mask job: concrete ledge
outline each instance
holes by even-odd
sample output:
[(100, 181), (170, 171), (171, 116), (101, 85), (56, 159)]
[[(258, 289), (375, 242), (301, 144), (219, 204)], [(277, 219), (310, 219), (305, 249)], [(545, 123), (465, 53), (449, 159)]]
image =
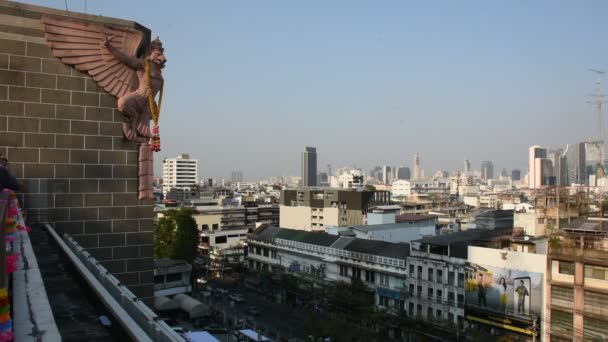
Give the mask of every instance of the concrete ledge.
[[(20, 253), (17, 271), (13, 273), (12, 277), (13, 295), (13, 311), (14, 333), (15, 341), (61, 341), (61, 335), (60, 335), (51, 309), (35, 255), (33, 251), (28, 232), (18, 231), (13, 244), (13, 252)], [(23, 220), (21, 216), (18, 223), (23, 225)]]
[(64, 240), (47, 224), (47, 228), (71, 261), (106, 306), (135, 341), (157, 341), (162, 342), (185, 341), (182, 337), (174, 331), (165, 323), (146, 305), (104, 267), (88, 252), (82, 247), (68, 234), (64, 234)]

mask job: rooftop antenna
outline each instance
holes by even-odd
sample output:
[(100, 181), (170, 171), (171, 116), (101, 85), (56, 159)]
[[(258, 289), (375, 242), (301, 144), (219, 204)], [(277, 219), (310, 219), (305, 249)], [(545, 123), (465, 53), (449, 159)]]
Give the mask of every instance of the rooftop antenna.
[(605, 176), (605, 172), (603, 164), (604, 162), (604, 134), (603, 111), (603, 104), (606, 94), (602, 94), (602, 82), (606, 71), (602, 70), (594, 69), (589, 69), (589, 71), (595, 73), (597, 76), (596, 85), (594, 91), (594, 93), (590, 95), (590, 100), (587, 102), (596, 106), (597, 114), (598, 118), (599, 138), (601, 145), (598, 164), (598, 169), (596, 173), (597, 178)]
[(64, 0), (65, 6), (65, 10), (68, 11), (68, 7), (67, 0)]

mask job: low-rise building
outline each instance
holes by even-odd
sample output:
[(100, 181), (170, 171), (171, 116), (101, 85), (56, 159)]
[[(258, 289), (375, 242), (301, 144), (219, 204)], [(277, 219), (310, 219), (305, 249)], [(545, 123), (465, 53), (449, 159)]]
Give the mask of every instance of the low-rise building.
[(311, 231), (323, 231), (325, 226), (331, 225), (337, 226), (363, 225), (363, 219), (369, 208), (373, 206), (390, 204), (390, 197), (383, 192), (365, 191), (359, 191), (352, 189), (336, 189), (310, 188), (295, 190), (282, 190), (280, 201), (280, 220), (281, 226), (288, 228)]
[(424, 319), (457, 327), (460, 332), (465, 328), (465, 280), (467, 269), (468, 245), (475, 245), (489, 246), (495, 248), (500, 248), (508, 245), (513, 230), (508, 229), (486, 230), (476, 229), (431, 237), (426, 237), (410, 243), (411, 250), (407, 260), (408, 274), (407, 285), (410, 296), (407, 300), (407, 314)]
[(248, 241), (248, 264), (250, 269), (262, 271), (283, 270), (294, 275), (323, 282), (332, 281), (350, 282), (355, 277), (364, 282), (374, 294), (376, 305), (398, 311), (405, 311), (405, 301), (406, 259), (410, 252), (409, 245), (405, 243), (394, 243), (367, 240), (318, 232), (307, 232), (299, 230), (263, 226), (252, 232)]
[(552, 341), (598, 341), (605, 340), (608, 335), (608, 221), (600, 220), (579, 220), (566, 226), (550, 240), (549, 248), (547, 274), (548, 283), (547, 290), (547, 311), (544, 317), (547, 324), (546, 330)]
[(191, 280), (192, 265), (183, 260), (163, 259), (154, 259), (154, 293), (155, 297), (164, 296), (170, 296), (183, 293), (188, 293), (192, 291)]
[(399, 215), (399, 222), (384, 224), (366, 225), (343, 227), (326, 227), (326, 232), (333, 235), (352, 236), (361, 239), (391, 242), (395, 243), (404, 242), (409, 242), (427, 236), (434, 236), (436, 231), (437, 216), (428, 215)]
[(486, 229), (509, 228), (513, 228), (514, 224), (514, 214), (513, 210), (487, 210), (480, 213), (475, 216), (475, 222), (476, 228), (481, 229)]

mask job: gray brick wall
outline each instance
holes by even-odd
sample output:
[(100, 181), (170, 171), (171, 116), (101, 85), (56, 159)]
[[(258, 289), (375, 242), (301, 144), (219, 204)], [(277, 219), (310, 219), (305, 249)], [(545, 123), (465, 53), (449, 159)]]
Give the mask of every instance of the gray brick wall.
[[(123, 140), (121, 126), (122, 116), (116, 108), (116, 99), (99, 88), (87, 75), (65, 65), (51, 55), (45, 43), (39, 20), (45, 9), (39, 7), (0, 2), (0, 13), (3, 17), (3, 23), (0, 27), (0, 152), (6, 155), (11, 163), (10, 169), (19, 179), (22, 188), (21, 197), (31, 222), (49, 222), (60, 232), (69, 233), (122, 282), (127, 285), (136, 295), (148, 299), (153, 296), (153, 210), (151, 201), (139, 201), (137, 195), (137, 145)], [(97, 21), (106, 21), (105, 18), (75, 15), (85, 20), (92, 18)], [(108, 23), (117, 23), (116, 19), (107, 18)], [(135, 22), (119, 22), (134, 27)]]

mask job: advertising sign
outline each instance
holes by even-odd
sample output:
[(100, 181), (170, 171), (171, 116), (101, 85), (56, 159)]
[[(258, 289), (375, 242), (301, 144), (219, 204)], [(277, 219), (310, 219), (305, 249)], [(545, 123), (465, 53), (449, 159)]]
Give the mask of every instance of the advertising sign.
[(530, 335), (538, 328), (538, 319), (541, 315), (542, 295), (542, 274), (533, 272), (516, 270), (469, 263), (468, 266), (467, 281), (465, 285), (466, 307), (466, 313), (467, 319)]

